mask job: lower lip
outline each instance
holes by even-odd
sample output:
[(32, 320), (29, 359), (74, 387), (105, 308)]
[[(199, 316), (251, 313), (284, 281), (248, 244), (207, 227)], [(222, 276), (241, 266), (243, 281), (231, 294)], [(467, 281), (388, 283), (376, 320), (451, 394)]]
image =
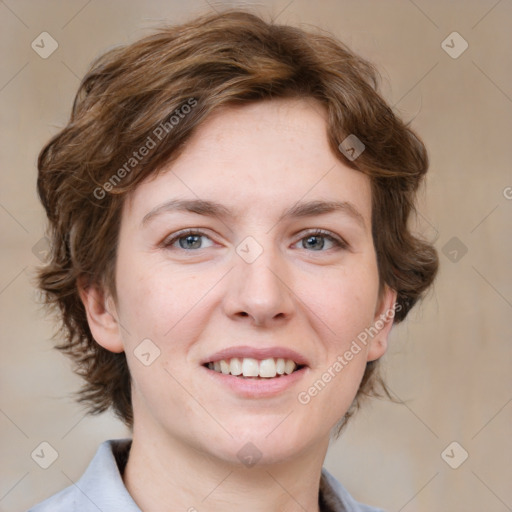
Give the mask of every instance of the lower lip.
[(217, 372), (201, 366), (214, 381), (226, 386), (239, 395), (248, 398), (262, 398), (274, 396), (290, 388), (303, 378), (308, 369), (306, 366), (287, 375), (285, 374), (279, 377), (271, 378), (244, 378)]

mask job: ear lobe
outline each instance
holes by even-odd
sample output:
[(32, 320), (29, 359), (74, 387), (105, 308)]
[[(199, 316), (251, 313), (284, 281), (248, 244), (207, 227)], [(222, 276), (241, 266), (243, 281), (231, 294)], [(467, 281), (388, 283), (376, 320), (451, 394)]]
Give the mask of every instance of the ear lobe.
[(388, 346), (388, 339), (394, 320), (397, 292), (386, 285), (379, 300), (378, 306), (375, 315), (371, 331), (376, 333), (372, 338), (369, 344), (369, 349), (367, 355), (367, 361), (372, 361), (378, 359), (384, 355)]
[(95, 284), (87, 285), (83, 278), (79, 278), (77, 285), (80, 297), (84, 305), (86, 311), (88, 324), (95, 341), (100, 345), (111, 352), (119, 353), (124, 351), (115, 305), (110, 295), (106, 295), (101, 287)]

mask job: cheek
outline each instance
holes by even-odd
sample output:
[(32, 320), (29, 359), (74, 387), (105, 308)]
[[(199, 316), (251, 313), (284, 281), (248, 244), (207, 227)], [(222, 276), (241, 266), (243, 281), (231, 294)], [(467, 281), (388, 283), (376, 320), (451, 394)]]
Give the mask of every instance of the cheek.
[(323, 321), (325, 333), (331, 349), (342, 350), (363, 331), (370, 326), (373, 322), (378, 295), (378, 276), (375, 262), (371, 259), (366, 265), (362, 265), (360, 269), (351, 268), (323, 281), (324, 285), (314, 296), (312, 308)]
[[(160, 403), (167, 403), (170, 409), (178, 407), (187, 407), (183, 390), (178, 383), (184, 380), (181, 373), (188, 346), (197, 338), (197, 328), (201, 326), (199, 317), (201, 293), (199, 278), (176, 271), (169, 275), (169, 271), (149, 264), (133, 257), (126, 257), (118, 265), (118, 287), (119, 317), (123, 326), (122, 333), (126, 354), (135, 392), (132, 400), (146, 403), (145, 407), (157, 408)], [(142, 357), (149, 352), (149, 365)]]
[(318, 365), (314, 367), (311, 375), (298, 394), (297, 401), (312, 417), (317, 416), (331, 428), (336, 424), (349, 408), (356, 395), (366, 368), (367, 360), (368, 346), (357, 339), (372, 323), (378, 288), (371, 277), (367, 281), (359, 279), (354, 282), (350, 279), (338, 281), (335, 285), (326, 286), (323, 294), (317, 294), (315, 304), (310, 303), (311, 309), (317, 315), (310, 315), (310, 318), (316, 316), (317, 344), (315, 352), (317, 356)]
[(204, 326), (206, 310), (213, 294), (208, 295), (218, 281), (217, 274), (207, 276), (192, 272), (188, 269), (169, 269), (167, 263), (159, 261), (155, 264), (151, 263), (151, 258), (126, 257), (118, 264), (118, 296), (120, 320), (124, 328), (122, 334), (127, 352), (134, 349), (145, 337), (151, 339), (161, 350), (160, 364), (166, 359), (176, 362), (178, 353), (185, 352), (199, 335)]

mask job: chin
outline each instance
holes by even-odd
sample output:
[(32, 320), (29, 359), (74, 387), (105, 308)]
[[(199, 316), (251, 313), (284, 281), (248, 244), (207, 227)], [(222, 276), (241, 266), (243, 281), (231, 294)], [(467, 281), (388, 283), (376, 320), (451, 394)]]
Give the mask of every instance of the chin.
[(224, 443), (224, 449), (218, 455), (229, 463), (242, 464), (250, 468), (255, 463), (259, 465), (271, 465), (285, 462), (299, 455), (308, 446), (307, 435), (302, 426), (301, 430), (298, 425), (285, 425), (286, 420), (281, 424), (273, 418), (273, 421), (260, 424), (254, 424), (238, 430), (233, 427), (229, 430), (233, 436)]
[[(270, 466), (285, 463), (293, 459), (297, 456), (299, 451), (298, 447), (291, 444), (288, 446), (279, 445), (277, 446), (272, 443), (267, 443), (244, 441), (229, 447), (229, 451), (216, 454), (219, 458), (230, 464), (234, 464), (241, 467), (245, 467), (249, 469), (255, 466), (261, 467), (266, 466)], [(234, 446), (237, 451), (231, 451)]]

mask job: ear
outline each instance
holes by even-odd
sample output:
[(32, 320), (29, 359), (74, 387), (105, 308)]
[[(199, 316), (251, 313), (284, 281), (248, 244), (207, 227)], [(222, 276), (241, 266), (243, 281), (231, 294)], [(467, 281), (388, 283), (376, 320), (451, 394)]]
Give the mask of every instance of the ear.
[(388, 345), (388, 337), (392, 327), (394, 319), (397, 295), (396, 291), (385, 285), (378, 302), (372, 326), (369, 330), (373, 335), (369, 344), (369, 349), (367, 355), (367, 361), (372, 361), (378, 359), (383, 356), (387, 349)]
[(120, 329), (120, 325), (117, 319), (117, 314), (114, 301), (110, 295), (105, 294), (103, 290), (99, 285), (93, 284), (86, 284), (84, 279), (79, 278), (78, 283), (78, 291), (86, 311), (88, 324), (95, 341), (104, 348), (112, 352), (119, 353), (124, 351)]

